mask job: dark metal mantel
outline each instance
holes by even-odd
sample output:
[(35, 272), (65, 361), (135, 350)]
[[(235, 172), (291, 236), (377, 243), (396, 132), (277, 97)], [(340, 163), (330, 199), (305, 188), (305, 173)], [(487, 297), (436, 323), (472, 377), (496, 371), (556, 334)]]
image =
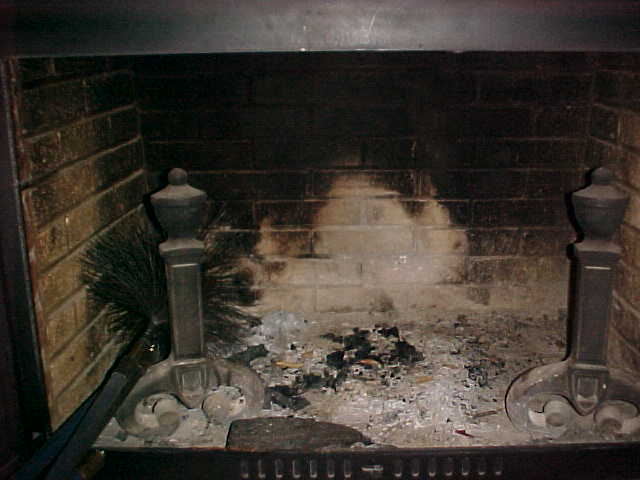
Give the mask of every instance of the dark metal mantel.
[(0, 56), (47, 56), (227, 52), (395, 50), (498, 51), (640, 51), (640, 2), (633, 0), (294, 0), (191, 0), (179, 1), (133, 0), (18, 1), (0, 0)]

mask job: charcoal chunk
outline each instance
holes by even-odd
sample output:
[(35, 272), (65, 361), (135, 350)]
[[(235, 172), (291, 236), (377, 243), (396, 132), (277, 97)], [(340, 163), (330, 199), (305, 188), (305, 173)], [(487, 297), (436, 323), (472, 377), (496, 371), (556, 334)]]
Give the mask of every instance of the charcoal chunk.
[(247, 366), (254, 360), (258, 358), (266, 356), (268, 352), (264, 345), (260, 344), (255, 346), (250, 346), (245, 350), (230, 356), (226, 359), (235, 363)]
[(265, 404), (266, 408), (271, 408), (270, 402), (271, 403), (278, 405), (284, 408), (288, 408), (295, 411), (300, 410), (310, 405), (309, 401), (303, 397), (295, 394), (293, 390), (286, 386), (275, 386), (266, 390)]
[(350, 350), (358, 348), (364, 345), (368, 345), (369, 343), (368, 339), (369, 331), (367, 330), (360, 330), (356, 327), (353, 334), (344, 337), (343, 342), (345, 350)]
[(397, 326), (392, 326), (394, 327), (383, 327), (376, 331), (380, 334), (385, 337), (395, 337), (399, 339), (400, 337), (399, 330)]
[(321, 338), (324, 338), (332, 341), (338, 343), (343, 343), (343, 337), (332, 333), (329, 333), (321, 335)]
[(326, 364), (329, 366), (339, 370), (344, 366), (344, 351), (339, 351), (332, 352), (332, 353), (326, 356)]
[(424, 359), (424, 357), (422, 353), (418, 351), (415, 347), (406, 341), (401, 340), (395, 343), (395, 349), (392, 356), (396, 359), (401, 363), (408, 365), (415, 363)]

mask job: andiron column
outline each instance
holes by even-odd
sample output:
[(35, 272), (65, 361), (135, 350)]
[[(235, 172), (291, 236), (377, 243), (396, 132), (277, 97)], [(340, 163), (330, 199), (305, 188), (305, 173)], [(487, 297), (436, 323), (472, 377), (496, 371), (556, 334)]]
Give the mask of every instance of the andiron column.
[(629, 198), (612, 185), (613, 175), (603, 167), (593, 172), (590, 186), (571, 195), (576, 217), (585, 237), (573, 245), (575, 273), (571, 322), (570, 352), (564, 361), (534, 368), (520, 375), (512, 384), (506, 398), (507, 412), (513, 424), (520, 429), (552, 437), (560, 436), (569, 429), (596, 430), (611, 433), (630, 433), (640, 429), (638, 410), (640, 406), (640, 384), (632, 377), (607, 363), (607, 341), (615, 267), (619, 260), (621, 248), (612, 239), (622, 221)]
[[(169, 185), (150, 197), (158, 220), (168, 236), (158, 249), (165, 261), (172, 349), (169, 358), (150, 367), (122, 404), (116, 415), (119, 425), (130, 434), (147, 439), (164, 437), (174, 432), (182, 422), (181, 409), (201, 409), (211, 422), (227, 427), (233, 419), (256, 415), (264, 403), (264, 387), (258, 375), (247, 367), (219, 359), (207, 358), (204, 346), (203, 300), (202, 289), (202, 264), (205, 251), (203, 242), (197, 238), (207, 194), (187, 184), (187, 172), (174, 168), (168, 175)], [(233, 404), (225, 396), (223, 386), (237, 388), (242, 400)]]

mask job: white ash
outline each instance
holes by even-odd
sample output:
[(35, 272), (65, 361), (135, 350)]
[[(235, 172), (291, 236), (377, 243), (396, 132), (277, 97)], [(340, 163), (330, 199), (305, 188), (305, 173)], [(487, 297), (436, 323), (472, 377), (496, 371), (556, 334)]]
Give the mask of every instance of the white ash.
[[(292, 416), (339, 423), (356, 428), (375, 442), (375, 447), (388, 446), (421, 448), (461, 446), (520, 445), (540, 442), (528, 434), (516, 431), (504, 412), (504, 397), (511, 381), (528, 368), (559, 360), (564, 356), (565, 313), (555, 316), (529, 316), (523, 313), (501, 314), (420, 314), (411, 319), (374, 315), (365, 318), (325, 313), (306, 319), (300, 315), (280, 311), (266, 317), (266, 327), (256, 329), (249, 344), (266, 344), (268, 356), (254, 360), (251, 364), (268, 386), (286, 385), (296, 387), (304, 375), (329, 378), (337, 372), (326, 363), (326, 356), (345, 347), (321, 335), (328, 333), (343, 337), (353, 333), (353, 328), (373, 330), (375, 325), (385, 323), (398, 327), (400, 335), (425, 356), (412, 364), (356, 363), (350, 366), (345, 380), (334, 388), (325, 386), (306, 388), (302, 396), (311, 404), (297, 411), (274, 404), (261, 412), (261, 416)], [(146, 443), (131, 436), (123, 441), (122, 432), (115, 421), (111, 422), (96, 444), (103, 447), (164, 446), (186, 447), (225, 446), (226, 428), (208, 421), (201, 410), (182, 408), (183, 424), (171, 437)], [(390, 352), (396, 339), (373, 333), (369, 337), (377, 352)], [(556, 443), (604, 441), (584, 434), (580, 437), (545, 441)], [(344, 354), (347, 361), (353, 357), (354, 351)]]
[(300, 314), (279, 310), (270, 313), (262, 317), (259, 325), (252, 330), (253, 334), (245, 340), (248, 345), (256, 345), (268, 342), (270, 351), (274, 353), (284, 353), (288, 348), (287, 342), (289, 338), (295, 338), (300, 336), (308, 324), (304, 317)]
[[(381, 360), (356, 361), (354, 357), (356, 350), (345, 351), (344, 359), (350, 364), (345, 380), (333, 388), (324, 385), (302, 388), (304, 397), (311, 404), (296, 411), (272, 404), (272, 409), (263, 411), (264, 416), (293, 416), (340, 423), (358, 429), (378, 444), (406, 447), (422, 447), (468, 445), (496, 445), (526, 443), (531, 440), (528, 435), (514, 430), (504, 412), (503, 401), (508, 384), (526, 368), (562, 358), (564, 322), (547, 317), (534, 320), (523, 320), (516, 316), (483, 318), (459, 317), (401, 324), (397, 321), (401, 339), (406, 340), (424, 355), (423, 359), (410, 364), (388, 361), (397, 338), (376, 333), (383, 325), (369, 327), (368, 339), (373, 347), (370, 356)], [(254, 360), (251, 364), (268, 386), (299, 386), (309, 374), (325, 378), (335, 377), (338, 371), (326, 364), (327, 355), (344, 348), (342, 344), (323, 338), (319, 322), (313, 329), (315, 333), (286, 338), (287, 349), (282, 350), (282, 340), (274, 352), (268, 342), (269, 356)], [(354, 333), (353, 328), (343, 327), (325, 332), (343, 338)]]

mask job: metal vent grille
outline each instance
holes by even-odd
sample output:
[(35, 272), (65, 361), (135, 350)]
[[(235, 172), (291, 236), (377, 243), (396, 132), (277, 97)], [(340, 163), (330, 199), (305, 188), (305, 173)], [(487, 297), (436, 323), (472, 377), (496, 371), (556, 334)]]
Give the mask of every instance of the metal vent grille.
[(261, 479), (278, 480), (296, 479), (345, 480), (353, 479), (357, 480), (380, 479), (416, 480), (495, 479), (504, 478), (504, 462), (502, 457), (496, 456), (489, 459), (483, 456), (428, 456), (398, 459), (384, 458), (379, 462), (366, 460), (372, 459), (323, 457), (312, 458), (306, 457), (294, 457), (262, 459), (244, 459), (239, 462), (239, 480)]

